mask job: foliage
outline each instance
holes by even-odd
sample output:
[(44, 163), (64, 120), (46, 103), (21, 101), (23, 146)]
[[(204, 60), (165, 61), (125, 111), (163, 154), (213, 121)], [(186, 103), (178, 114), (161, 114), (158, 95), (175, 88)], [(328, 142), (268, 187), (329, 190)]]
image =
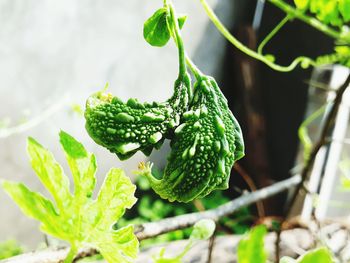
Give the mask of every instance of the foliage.
[(345, 23), (350, 21), (350, 0), (293, 0), (298, 9), (305, 11), (308, 11), (313, 14), (321, 21), (326, 24), (330, 24), (334, 26), (343, 26)]
[(17, 241), (11, 239), (4, 242), (0, 243), (0, 260), (4, 259), (21, 254), (23, 252), (23, 248), (17, 243)]
[(60, 131), (60, 141), (72, 173), (75, 188), (74, 194), (70, 194), (68, 177), (64, 175), (62, 168), (55, 160), (52, 154), (32, 138), (28, 138), (28, 151), (32, 166), (40, 180), (52, 196), (55, 203), (36, 192), (32, 192), (24, 184), (5, 181), (1, 185), (22, 210), (24, 214), (41, 222), (41, 230), (46, 233), (58, 238), (68, 241), (71, 245), (71, 250), (65, 262), (72, 262), (78, 249), (87, 246), (98, 249), (108, 262), (127, 262), (136, 257), (138, 249), (138, 241), (133, 232), (133, 226), (127, 226), (118, 230), (113, 230), (112, 226), (124, 213), (126, 208), (131, 208), (136, 201), (134, 195), (135, 187), (120, 169), (113, 168), (108, 173), (96, 199), (92, 198), (96, 181), (95, 174), (97, 167), (94, 155), (86, 151), (82, 144), (67, 133)]
[(184, 249), (181, 253), (174, 257), (170, 258), (168, 258), (164, 256), (165, 252), (165, 248), (161, 249), (158, 256), (153, 256), (154, 263), (182, 263), (183, 258), (195, 243), (196, 241), (205, 240), (209, 239), (213, 234), (215, 230), (215, 222), (209, 219), (202, 219), (195, 224), (187, 245), (186, 245)]
[(293, 258), (285, 257), (281, 258), (280, 263), (316, 263), (314, 262), (321, 263), (332, 263), (336, 262), (333, 259), (331, 254), (328, 249), (324, 248), (317, 248), (317, 249), (306, 252), (305, 254), (301, 256), (296, 260), (292, 259)]
[(267, 254), (264, 247), (264, 238), (267, 231), (265, 225), (258, 225), (250, 230), (249, 234), (245, 237), (241, 239), (238, 245), (237, 252), (237, 257), (238, 263), (265, 263), (267, 260)]

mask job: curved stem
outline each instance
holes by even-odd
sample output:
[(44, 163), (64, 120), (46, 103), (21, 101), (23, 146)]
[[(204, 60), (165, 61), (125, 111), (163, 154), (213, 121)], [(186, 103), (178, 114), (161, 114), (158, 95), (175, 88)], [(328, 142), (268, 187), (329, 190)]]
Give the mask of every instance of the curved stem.
[[(183, 49), (184, 49), (183, 44), (183, 42), (179, 32), (180, 32), (180, 30), (178, 26), (177, 18), (175, 12), (175, 11), (171, 3), (169, 4), (168, 5), (168, 0), (164, 0), (164, 5), (170, 7), (172, 24), (178, 27), (176, 29), (175, 27), (168, 24), (168, 28), (171, 35), (179, 49), (180, 49), (179, 44), (179, 39), (180, 39), (182, 46)], [(191, 59), (186, 53), (185, 51), (183, 50), (184, 55), (187, 66), (188, 66), (194, 75), (197, 80), (199, 80), (202, 78), (203, 74), (197, 67)], [(182, 64), (181, 59), (182, 61), (182, 57), (180, 57), (180, 64)]]
[(194, 63), (189, 57), (186, 53), (186, 62), (188, 66), (194, 75), (197, 81), (199, 81), (204, 75), (198, 68)]
[(294, 69), (298, 64), (303, 63), (310, 65), (316, 65), (316, 63), (311, 59), (307, 57), (301, 56), (295, 59), (290, 65), (286, 66), (282, 66), (274, 63), (270, 60), (264, 56), (249, 48), (243, 44), (231, 34), (225, 26), (221, 22), (210, 7), (205, 0), (199, 0), (207, 14), (210, 19), (223, 36), (237, 48), (246, 54), (264, 63), (273, 69), (277, 71), (284, 72), (288, 72)]
[(183, 43), (176, 15), (172, 3), (168, 4), (170, 12), (170, 15), (172, 23), (171, 29), (172, 28), (175, 36), (174, 38), (177, 46), (179, 50), (179, 74), (182, 75), (186, 74), (186, 63), (185, 52)]
[(327, 104), (324, 104), (318, 109), (305, 119), (300, 126), (298, 130), (298, 137), (304, 148), (304, 152), (303, 154), (304, 158), (304, 162), (306, 162), (309, 158), (310, 154), (312, 150), (312, 141), (309, 135), (308, 130), (308, 126), (322, 114), (326, 110)]
[(262, 54), (262, 51), (265, 46), (278, 32), (289, 20), (291, 17), (288, 13), (285, 18), (278, 23), (276, 27), (264, 38), (258, 47), (257, 51), (258, 51), (259, 54)]

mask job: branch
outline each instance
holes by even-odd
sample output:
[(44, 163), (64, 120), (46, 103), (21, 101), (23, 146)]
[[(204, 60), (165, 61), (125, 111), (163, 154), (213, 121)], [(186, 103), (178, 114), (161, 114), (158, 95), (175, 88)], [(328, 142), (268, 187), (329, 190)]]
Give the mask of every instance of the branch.
[[(155, 222), (147, 223), (135, 226), (135, 233), (138, 239), (141, 240), (147, 239), (158, 236), (158, 235), (191, 226), (201, 219), (208, 218), (216, 221), (222, 217), (229, 215), (241, 208), (249, 205), (261, 200), (272, 196), (283, 191), (290, 189), (291, 187), (299, 184), (301, 180), (301, 176), (297, 175), (290, 178), (261, 189), (251, 193), (246, 194), (214, 209), (201, 212), (192, 213), (168, 218)], [(51, 249), (23, 254), (18, 256), (0, 261), (0, 263), (20, 263), (24, 262), (29, 263), (37, 263), (41, 262), (50, 263), (58, 263), (65, 259), (70, 248), (59, 248), (57, 249)], [(99, 253), (94, 249), (89, 248), (80, 250), (76, 258), (81, 258)]]

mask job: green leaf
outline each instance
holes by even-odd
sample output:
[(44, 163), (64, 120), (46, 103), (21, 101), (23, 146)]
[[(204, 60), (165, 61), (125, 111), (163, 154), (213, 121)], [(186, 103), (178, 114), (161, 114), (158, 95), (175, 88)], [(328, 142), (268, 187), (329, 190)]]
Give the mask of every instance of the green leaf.
[(328, 249), (326, 248), (319, 248), (308, 252), (299, 258), (296, 262), (299, 263), (316, 263), (314, 262), (321, 263), (331, 263), (335, 262), (332, 258), (332, 256)]
[(25, 215), (36, 220), (41, 221), (41, 227), (45, 229), (45, 232), (57, 237), (61, 234), (57, 230), (57, 224), (59, 224), (59, 217), (51, 201), (47, 199), (39, 193), (33, 192), (29, 190), (26, 186), (21, 183), (17, 183), (8, 181), (3, 181), (2, 186), (6, 192), (15, 202), (20, 208)]
[(309, 4), (309, 0), (294, 0), (294, 2), (297, 8), (303, 10), (307, 9)]
[(215, 230), (216, 226), (215, 222), (213, 220), (209, 219), (203, 219), (199, 221), (194, 225), (194, 228), (191, 234), (190, 239), (195, 240), (206, 240), (210, 238), (213, 234)]
[(314, 262), (321, 263), (331, 263), (335, 262), (332, 258), (331, 254), (327, 248), (317, 248), (317, 249), (306, 252), (305, 254), (301, 256), (296, 260), (289, 257), (284, 257), (280, 259), (280, 263), (316, 263)]
[(93, 215), (93, 217), (89, 219), (88, 225), (90, 226), (92, 231), (97, 231), (100, 229), (105, 229), (112, 228), (113, 224), (124, 214), (126, 208), (131, 208), (135, 203), (137, 199), (133, 196), (136, 189), (135, 185), (132, 184), (130, 180), (121, 169), (114, 168), (109, 171), (101, 188), (97, 198), (94, 202), (90, 203), (85, 212), (89, 215)]
[(60, 134), (60, 142), (65, 153), (68, 164), (71, 170), (74, 182), (75, 188), (75, 196), (80, 199), (84, 199), (84, 197), (91, 197), (96, 183), (95, 175), (97, 167), (95, 157), (93, 154), (87, 152), (83, 145), (79, 142), (75, 140), (72, 136), (61, 130)]
[(135, 187), (121, 169), (112, 168), (107, 175), (96, 200), (91, 199), (95, 184), (96, 161), (94, 155), (86, 151), (82, 144), (63, 131), (60, 134), (60, 141), (66, 156), (75, 184), (75, 192), (73, 196), (69, 191), (68, 179), (64, 174), (60, 166), (49, 152), (33, 139), (28, 139), (28, 151), (31, 158), (32, 165), (39, 178), (55, 199), (58, 208), (49, 200), (38, 193), (30, 191), (27, 187), (21, 184), (6, 181), (1, 184), (3, 188), (22, 210), (24, 214), (41, 222), (41, 230), (56, 237), (71, 242), (72, 248), (68, 258), (65, 262), (71, 262), (77, 249), (88, 246), (97, 249), (108, 262), (129, 263), (136, 257), (138, 250), (138, 242), (133, 230), (133, 226), (127, 226), (118, 230), (111, 228), (127, 209), (131, 208), (136, 201), (134, 195)]
[(144, 37), (147, 42), (151, 45), (160, 47), (166, 45), (170, 38), (170, 33), (168, 27), (167, 20), (169, 16), (169, 12), (168, 8), (164, 7), (159, 9), (144, 23), (143, 34)]
[(348, 22), (350, 19), (350, 0), (339, 0), (339, 10), (345, 21), (346, 22)]
[(187, 15), (180, 15), (178, 18), (178, 24), (180, 29), (182, 29), (184, 25), (184, 23), (185, 23), (187, 19)]
[(0, 243), (0, 260), (12, 257), (23, 253), (23, 249), (22, 246), (19, 245), (16, 240), (13, 240), (11, 239), (4, 242)]
[(32, 138), (28, 138), (27, 149), (32, 167), (36, 173), (42, 183), (50, 193), (53, 197), (59, 209), (62, 210), (66, 202), (70, 202), (72, 198), (69, 188), (69, 180), (65, 175), (60, 165), (56, 161), (51, 153), (40, 145), (39, 143)]
[(238, 263), (252, 263), (250, 262), (259, 263), (265, 263), (267, 259), (267, 254), (264, 247), (264, 238), (266, 234), (266, 227), (262, 224), (251, 229), (250, 233), (239, 242), (238, 247), (237, 253)]

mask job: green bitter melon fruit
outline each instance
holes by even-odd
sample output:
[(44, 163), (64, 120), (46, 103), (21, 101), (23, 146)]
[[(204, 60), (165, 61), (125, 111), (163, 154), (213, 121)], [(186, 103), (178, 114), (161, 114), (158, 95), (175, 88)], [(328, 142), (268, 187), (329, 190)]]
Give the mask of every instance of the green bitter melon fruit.
[(240, 127), (229, 108), (226, 99), (214, 79), (208, 76), (202, 76), (195, 85), (194, 95), (189, 110), (184, 113), (181, 120), (181, 124), (176, 128), (174, 137), (171, 142), (171, 152), (163, 176), (160, 180), (155, 178), (152, 174), (152, 164), (140, 164), (138, 173), (147, 176), (153, 189), (163, 198), (172, 201), (188, 202), (196, 198), (200, 198), (205, 196), (216, 189), (227, 189), (231, 170), (234, 162), (244, 156), (244, 147), (242, 135)]
[(128, 159), (138, 151), (142, 151), (147, 156), (151, 153), (154, 148), (158, 149), (162, 145), (165, 138), (171, 138), (173, 131), (178, 125), (183, 112), (187, 110), (192, 91), (190, 75), (187, 72), (184, 49), (180, 38), (178, 41), (179, 63), (179, 75), (174, 85), (174, 93), (166, 102), (160, 103), (156, 102), (150, 103), (139, 103), (137, 99), (131, 98), (125, 103), (119, 98), (103, 92), (98, 92), (89, 97), (86, 104), (85, 116), (86, 122), (86, 129), (95, 142), (105, 147), (118, 156), (122, 160)]

